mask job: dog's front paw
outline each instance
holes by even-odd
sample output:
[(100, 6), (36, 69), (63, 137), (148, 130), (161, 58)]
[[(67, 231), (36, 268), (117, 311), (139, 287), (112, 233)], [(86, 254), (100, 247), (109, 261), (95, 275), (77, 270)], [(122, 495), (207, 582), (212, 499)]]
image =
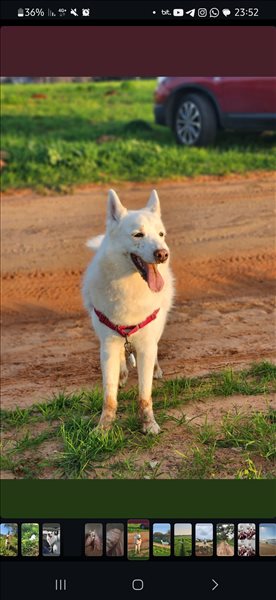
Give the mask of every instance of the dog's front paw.
[(96, 433), (102, 433), (110, 431), (112, 427), (112, 424), (110, 423), (100, 423), (96, 426), (95, 426), (93, 431)]
[(110, 415), (102, 415), (98, 424), (95, 428), (95, 430), (100, 431), (109, 431), (112, 427), (114, 420), (114, 418), (109, 416)]
[(142, 429), (143, 433), (148, 434), (157, 435), (159, 434), (161, 430), (155, 419), (153, 419), (151, 420), (142, 424)]

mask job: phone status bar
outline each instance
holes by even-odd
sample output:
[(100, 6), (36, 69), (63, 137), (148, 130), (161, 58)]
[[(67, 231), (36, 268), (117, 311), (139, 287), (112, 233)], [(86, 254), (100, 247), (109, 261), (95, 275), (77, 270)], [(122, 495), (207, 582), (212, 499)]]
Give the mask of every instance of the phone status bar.
[(15, 20), (21, 23), (25, 21), (64, 20), (79, 22), (103, 20), (137, 20), (164, 21), (168, 20), (186, 24), (194, 22), (198, 24), (210, 23), (215, 24), (224, 24), (230, 21), (245, 20), (255, 21), (266, 20), (273, 20), (275, 14), (273, 10), (273, 3), (269, 1), (255, 2), (235, 2), (231, 0), (221, 7), (221, 2), (216, 5), (212, 2), (166, 2), (155, 2), (135, 1), (130, 3), (125, 1), (117, 2), (103, 1), (88, 2), (73, 4), (66, 1), (62, 3), (50, 0), (46, 3), (29, 3), (25, 5), (17, 0), (2, 0), (2, 20)]

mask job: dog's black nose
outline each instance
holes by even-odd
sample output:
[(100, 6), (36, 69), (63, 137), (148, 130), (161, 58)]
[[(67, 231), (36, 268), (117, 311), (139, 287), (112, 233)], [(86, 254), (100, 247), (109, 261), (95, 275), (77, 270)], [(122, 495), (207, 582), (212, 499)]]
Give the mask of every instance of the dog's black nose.
[(168, 258), (169, 254), (167, 250), (163, 249), (159, 249), (154, 252), (154, 256), (156, 260), (156, 262), (161, 263), (165, 263)]

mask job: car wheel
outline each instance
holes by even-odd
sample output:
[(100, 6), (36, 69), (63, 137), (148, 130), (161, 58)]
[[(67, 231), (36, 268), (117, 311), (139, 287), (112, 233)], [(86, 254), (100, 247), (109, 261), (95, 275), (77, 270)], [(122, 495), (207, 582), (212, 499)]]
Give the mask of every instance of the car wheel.
[(173, 124), (173, 129), (177, 143), (181, 145), (190, 146), (205, 146), (214, 142), (217, 130), (217, 121), (214, 109), (208, 99), (197, 94), (188, 94), (181, 98), (176, 107)]

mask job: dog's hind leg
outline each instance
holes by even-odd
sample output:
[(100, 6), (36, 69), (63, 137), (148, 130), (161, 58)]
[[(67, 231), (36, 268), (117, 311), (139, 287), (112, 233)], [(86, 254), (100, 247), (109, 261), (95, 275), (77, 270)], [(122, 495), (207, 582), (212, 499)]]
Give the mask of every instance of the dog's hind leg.
[(153, 378), (156, 379), (161, 379), (163, 376), (163, 372), (160, 366), (158, 361), (158, 357), (156, 355), (156, 359), (154, 367)]
[(128, 370), (126, 365), (125, 352), (124, 346), (120, 354), (120, 370), (119, 383), (119, 387), (122, 388), (125, 384), (128, 378)]
[(104, 340), (101, 345), (101, 365), (103, 378), (104, 400), (102, 412), (98, 427), (106, 430), (110, 428), (116, 416), (117, 404), (117, 398), (120, 367), (120, 357), (121, 345), (122, 343), (120, 339), (112, 336)]
[(142, 431), (145, 433), (157, 434), (160, 432), (160, 428), (156, 422), (154, 417), (152, 403), (152, 399), (151, 395), (152, 391), (153, 371), (157, 354), (157, 349), (156, 345), (145, 344), (144, 348), (137, 349), (137, 362), (139, 382), (139, 415), (142, 422)]

